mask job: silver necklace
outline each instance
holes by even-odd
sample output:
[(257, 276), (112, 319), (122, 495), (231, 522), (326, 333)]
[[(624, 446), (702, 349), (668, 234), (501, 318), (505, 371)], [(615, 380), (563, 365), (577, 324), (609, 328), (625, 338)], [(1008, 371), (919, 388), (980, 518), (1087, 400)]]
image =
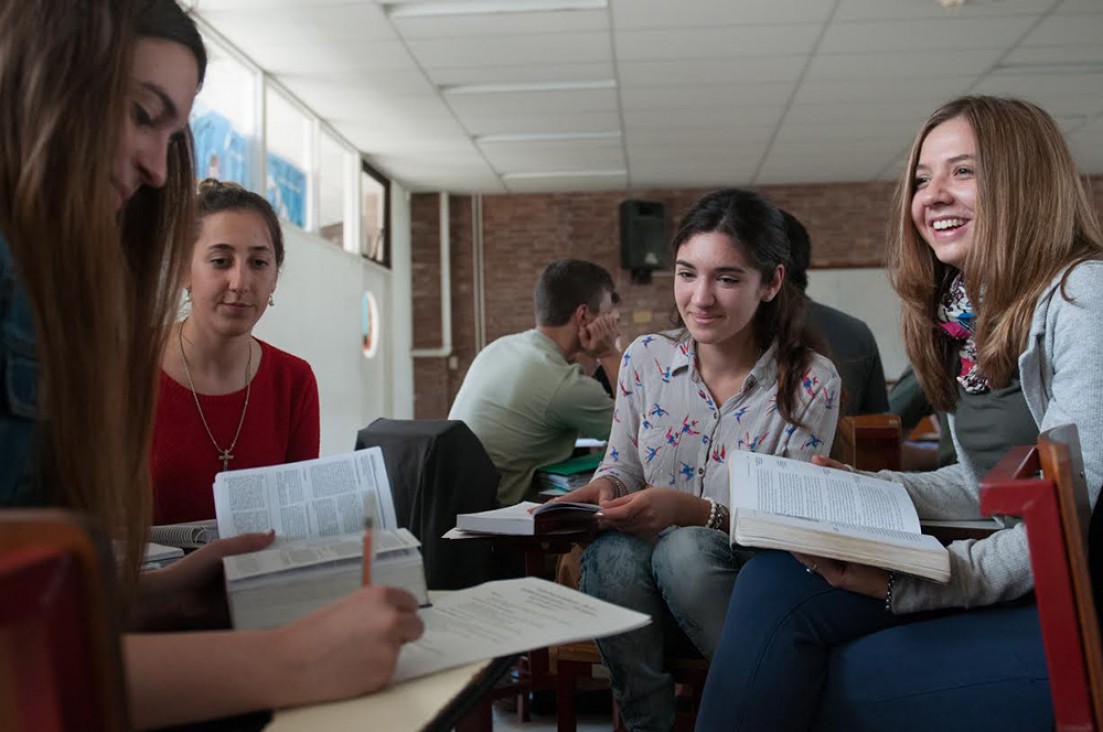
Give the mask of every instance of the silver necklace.
[(219, 459), (223, 464), (223, 471), (228, 470), (229, 462), (234, 459), (233, 451), (240, 436), (250, 398), (251, 384), (250, 377), (252, 353), (251, 343), (249, 343), (249, 351), (245, 373), (245, 400), (234, 437), (228, 449), (222, 449), (215, 439), (203, 412), (190, 371), (183, 344), (183, 328), (187, 318), (181, 322), (178, 334), (178, 340), (180, 353), (190, 390), (193, 396), (197, 410), (203, 425), (212, 444), (219, 453)]

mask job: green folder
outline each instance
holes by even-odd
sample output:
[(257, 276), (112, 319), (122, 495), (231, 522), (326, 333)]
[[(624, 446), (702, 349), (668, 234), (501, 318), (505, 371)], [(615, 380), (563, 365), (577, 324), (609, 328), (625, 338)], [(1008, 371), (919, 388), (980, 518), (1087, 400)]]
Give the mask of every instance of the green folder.
[(595, 471), (603, 459), (603, 453), (595, 452), (571, 458), (561, 462), (539, 467), (536, 471), (566, 476)]

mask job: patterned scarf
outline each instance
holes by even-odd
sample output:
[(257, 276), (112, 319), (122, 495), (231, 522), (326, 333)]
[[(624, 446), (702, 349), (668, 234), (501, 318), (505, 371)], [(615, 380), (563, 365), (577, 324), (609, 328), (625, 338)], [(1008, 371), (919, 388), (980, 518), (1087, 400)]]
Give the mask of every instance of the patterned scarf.
[(938, 316), (943, 332), (950, 338), (961, 343), (959, 351), (960, 370), (957, 380), (967, 393), (975, 394), (987, 392), (990, 387), (988, 380), (980, 373), (976, 362), (975, 323), (973, 308), (965, 289), (963, 276), (959, 273), (943, 296), (938, 309)]

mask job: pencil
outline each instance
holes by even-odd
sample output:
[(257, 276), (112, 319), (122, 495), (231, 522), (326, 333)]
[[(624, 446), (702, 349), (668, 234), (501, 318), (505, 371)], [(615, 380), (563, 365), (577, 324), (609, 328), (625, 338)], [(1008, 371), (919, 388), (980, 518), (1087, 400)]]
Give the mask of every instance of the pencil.
[(364, 502), (364, 508), (363, 523), (364, 527), (363, 538), (363, 554), (362, 585), (367, 586), (371, 584), (372, 565), (374, 556), (373, 554), (374, 500), (370, 495)]

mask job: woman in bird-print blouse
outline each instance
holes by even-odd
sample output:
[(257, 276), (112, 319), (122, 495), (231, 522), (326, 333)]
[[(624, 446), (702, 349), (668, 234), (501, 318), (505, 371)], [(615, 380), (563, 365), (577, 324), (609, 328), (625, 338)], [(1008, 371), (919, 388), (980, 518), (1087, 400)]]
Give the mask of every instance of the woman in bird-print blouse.
[(840, 380), (831, 361), (813, 351), (802, 332), (804, 295), (784, 277), (791, 256), (781, 213), (760, 195), (740, 190), (722, 190), (704, 196), (686, 214), (672, 243), (676, 259), (674, 292), (681, 329), (638, 338), (626, 351), (617, 386), (616, 410), (606, 455), (592, 482), (559, 500), (600, 502), (604, 532), (584, 551), (580, 586), (585, 593), (652, 615), (651, 625), (598, 642), (628, 729), (669, 729), (673, 725), (675, 706), (673, 677), (662, 667), (665, 650), (695, 649), (710, 659), (722, 629), (729, 595), (745, 553), (729, 545), (727, 456), (738, 449), (807, 460), (829, 452), (837, 423)]

